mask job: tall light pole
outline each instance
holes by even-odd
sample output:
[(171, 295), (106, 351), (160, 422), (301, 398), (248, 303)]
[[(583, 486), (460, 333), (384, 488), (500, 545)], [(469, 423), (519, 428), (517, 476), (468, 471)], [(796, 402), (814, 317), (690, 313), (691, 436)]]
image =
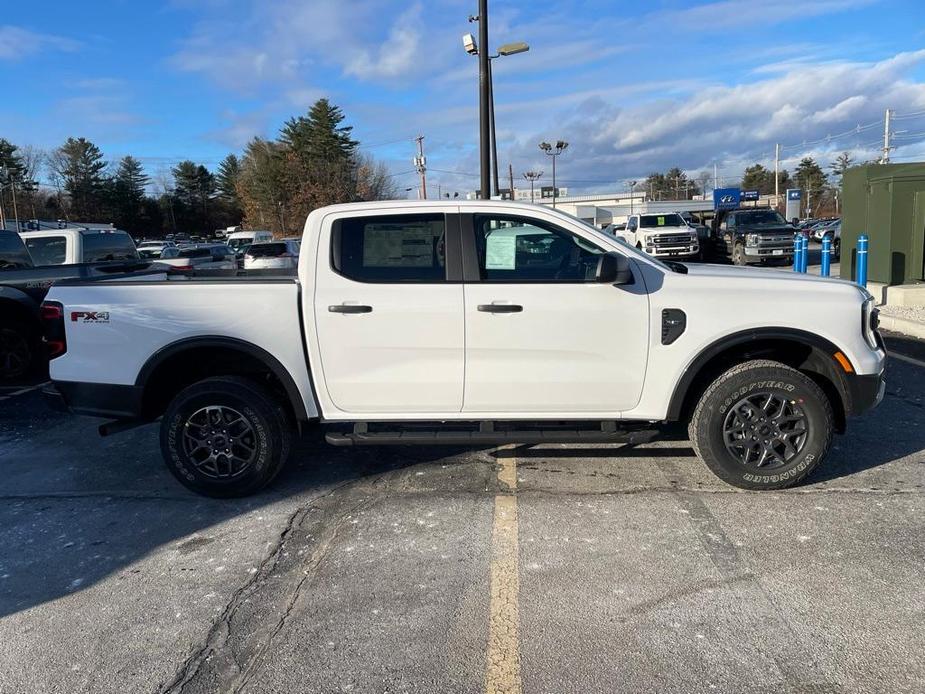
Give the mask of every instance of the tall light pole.
[[(491, 162), (492, 189), (489, 194), (485, 195), (486, 185), (482, 182), (481, 199), (487, 199), (493, 195), (499, 195), (499, 182), (492, 68), (492, 61), (499, 57), (525, 52), (529, 50), (529, 45), (524, 42), (516, 42), (502, 45), (494, 55), (490, 55), (488, 50), (480, 50), (479, 46), (487, 47), (487, 35), (483, 36), (483, 22), (479, 21), (479, 38), (477, 42), (471, 34), (464, 34), (463, 39), (463, 46), (468, 54), (480, 57), (480, 88), (481, 84), (483, 58), (487, 64), (487, 78), (488, 144), (486, 144), (484, 128), (481, 133), (480, 146), (480, 155), (482, 168), (486, 167), (486, 160)], [(480, 3), (480, 17), (470, 17), (469, 21), (478, 21), (484, 12), (487, 17), (487, 10), (483, 10)], [(480, 90), (480, 107), (485, 107)]]
[(635, 180), (630, 180), (628, 184), (630, 194), (631, 212), (631, 216), (634, 212), (634, 197), (633, 195), (634, 189), (638, 182)]
[(531, 203), (534, 203), (534, 187), (535, 181), (542, 177), (544, 172), (531, 170), (522, 174), (525, 179), (530, 181), (530, 199)]
[(557, 187), (556, 189), (556, 158), (568, 147), (568, 143), (559, 139), (554, 146), (549, 143), (544, 141), (539, 144), (539, 148), (547, 155), (552, 157), (552, 171), (553, 193), (553, 208), (556, 208)]

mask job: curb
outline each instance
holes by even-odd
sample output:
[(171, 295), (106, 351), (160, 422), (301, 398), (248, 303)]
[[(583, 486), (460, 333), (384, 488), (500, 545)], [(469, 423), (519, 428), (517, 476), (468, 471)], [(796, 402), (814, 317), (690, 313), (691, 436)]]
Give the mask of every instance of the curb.
[(922, 339), (925, 339), (925, 323), (897, 317), (886, 315), (881, 313), (879, 317), (879, 324), (882, 329), (895, 332)]

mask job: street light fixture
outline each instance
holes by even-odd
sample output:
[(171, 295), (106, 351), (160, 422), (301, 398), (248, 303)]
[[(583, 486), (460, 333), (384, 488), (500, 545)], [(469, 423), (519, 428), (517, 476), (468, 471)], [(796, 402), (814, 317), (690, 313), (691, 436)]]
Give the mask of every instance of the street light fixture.
[[(529, 51), (529, 45), (525, 42), (514, 42), (500, 46), (496, 54), (485, 56), (488, 109), (488, 131), (491, 166), (492, 184), (491, 190), (488, 189), (487, 180), (481, 182), (481, 199), (489, 199), (493, 193), (496, 197), (499, 193), (499, 180), (493, 88), (492, 61), (499, 57), (518, 54)], [(482, 57), (479, 50), (478, 43), (472, 33), (466, 33), (462, 38), (464, 50), (470, 55)], [(480, 21), (479, 18), (470, 17), (470, 21)], [(487, 12), (487, 7), (480, 11), (480, 18), (483, 11)], [(487, 43), (487, 33), (482, 41)], [(480, 38), (482, 35), (482, 27), (480, 23)], [(480, 91), (480, 101), (484, 93)], [(480, 79), (481, 77), (481, 59), (480, 61)], [(481, 135), (484, 139), (484, 131)]]
[(547, 155), (552, 157), (552, 175), (553, 197), (553, 208), (556, 208), (557, 187), (556, 189), (556, 158), (562, 154), (564, 150), (568, 147), (568, 143), (562, 140), (558, 140), (555, 145), (549, 143), (544, 141), (539, 144), (539, 148)]
[(531, 203), (534, 203), (534, 187), (535, 181), (542, 177), (544, 172), (531, 170), (522, 174), (525, 179), (530, 181), (530, 199)]

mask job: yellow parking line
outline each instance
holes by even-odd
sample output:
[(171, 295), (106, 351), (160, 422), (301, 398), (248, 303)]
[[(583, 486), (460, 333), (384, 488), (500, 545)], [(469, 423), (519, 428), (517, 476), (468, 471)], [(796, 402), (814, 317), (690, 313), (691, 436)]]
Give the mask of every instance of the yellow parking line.
[(503, 458), (498, 473), (499, 482), (508, 491), (495, 497), (490, 578), (490, 607), (488, 647), (487, 651), (485, 689), (487, 694), (520, 694), (522, 690), (519, 650), (519, 606), (518, 539), (516, 458)]

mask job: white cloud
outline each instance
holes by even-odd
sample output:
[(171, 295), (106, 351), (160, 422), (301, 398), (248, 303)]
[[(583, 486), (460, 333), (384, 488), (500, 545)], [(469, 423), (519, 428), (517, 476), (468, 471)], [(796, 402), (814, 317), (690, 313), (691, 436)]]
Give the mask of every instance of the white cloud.
[(44, 51), (75, 51), (81, 46), (80, 42), (69, 38), (48, 34), (37, 33), (20, 27), (9, 25), (0, 25), (0, 60), (17, 61)]
[(699, 5), (681, 10), (671, 10), (653, 13), (649, 21), (656, 24), (671, 24), (684, 27), (685, 31), (703, 31), (722, 32), (737, 27), (753, 25), (771, 26), (798, 19), (804, 19), (852, 10), (873, 4), (879, 0), (779, 0), (771, 4), (750, 0), (719, 0), (721, 1)]
[(358, 49), (354, 57), (346, 63), (345, 72), (361, 79), (394, 78), (407, 74), (420, 54), (421, 12), (421, 4), (416, 4), (400, 15), (393, 24), (387, 40), (374, 49)]

